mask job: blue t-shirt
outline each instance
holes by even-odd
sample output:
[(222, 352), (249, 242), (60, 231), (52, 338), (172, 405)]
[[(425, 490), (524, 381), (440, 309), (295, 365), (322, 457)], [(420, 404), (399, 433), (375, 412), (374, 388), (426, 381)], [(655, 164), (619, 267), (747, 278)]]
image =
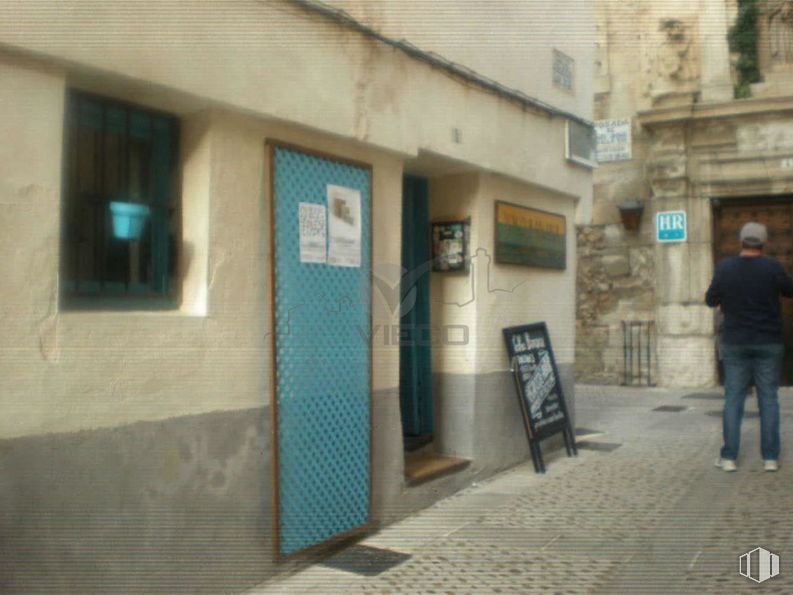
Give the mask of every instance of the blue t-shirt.
[(778, 261), (762, 256), (732, 256), (717, 264), (713, 279), (707, 291), (705, 299), (707, 305), (712, 307), (721, 306), (724, 315), (723, 342), (729, 345), (783, 343), (782, 320), (779, 300), (781, 296), (793, 297), (793, 280), (784, 270)]

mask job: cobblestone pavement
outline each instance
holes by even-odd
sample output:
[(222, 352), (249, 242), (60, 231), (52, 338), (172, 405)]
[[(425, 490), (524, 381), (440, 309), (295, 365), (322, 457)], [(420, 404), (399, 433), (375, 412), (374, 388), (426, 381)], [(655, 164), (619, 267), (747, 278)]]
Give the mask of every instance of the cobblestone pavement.
[[(788, 466), (785, 454), (793, 452), (793, 389), (784, 389), (781, 394), (783, 451), (779, 473), (764, 473), (759, 453), (759, 420), (751, 416), (756, 409), (753, 397), (748, 403), (738, 473), (726, 473), (713, 466), (720, 444), (720, 402), (715, 391), (581, 386), (576, 389), (577, 425), (603, 433), (585, 441), (621, 445), (611, 451), (582, 448), (577, 458), (567, 458), (563, 451), (546, 455), (547, 475), (536, 475), (529, 462), (453, 496), (366, 539), (362, 544), (412, 555), (407, 561), (372, 578), (319, 565), (260, 586), (250, 593), (573, 593), (749, 593), (760, 589), (769, 593), (793, 593), (793, 542), (793, 455)], [(759, 585), (739, 575), (738, 556), (760, 546), (780, 556), (780, 574)], [(661, 405), (684, 406), (683, 411), (652, 411)]]

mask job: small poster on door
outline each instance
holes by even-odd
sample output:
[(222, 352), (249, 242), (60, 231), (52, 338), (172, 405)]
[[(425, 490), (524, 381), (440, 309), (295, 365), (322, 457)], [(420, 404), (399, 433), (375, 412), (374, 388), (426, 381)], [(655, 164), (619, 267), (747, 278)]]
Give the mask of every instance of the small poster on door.
[(327, 261), (331, 265), (347, 267), (361, 267), (361, 194), (359, 190), (341, 186), (327, 185), (327, 197), (329, 222), (328, 226), (329, 236), (328, 256)]
[(299, 219), (300, 263), (326, 263), (326, 239), (327, 235), (326, 210), (325, 205), (299, 202)]

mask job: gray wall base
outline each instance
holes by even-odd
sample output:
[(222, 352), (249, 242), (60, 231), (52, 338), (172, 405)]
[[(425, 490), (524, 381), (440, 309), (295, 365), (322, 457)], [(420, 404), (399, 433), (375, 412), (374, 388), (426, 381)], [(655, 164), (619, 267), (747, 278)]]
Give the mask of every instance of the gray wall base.
[(263, 409), (208, 414), (71, 434), (56, 434), (0, 441), (0, 592), (216, 592), (246, 589), (272, 574), (270, 477), (269, 410)]
[[(0, 592), (227, 592), (244, 590), (284, 571), (294, 570), (295, 564), (274, 564), (273, 557), (271, 432), (269, 407), (240, 411), (220, 412), (69, 434), (53, 434), (0, 441)], [(438, 399), (436, 444), (442, 453), (473, 459), (470, 468), (416, 487), (406, 487), (398, 388), (373, 394), (372, 526), (383, 526), (428, 506), (479, 480), (531, 458), (511, 375), (505, 372), (480, 376), (435, 375)], [(573, 410), (572, 366), (560, 367), (569, 408)], [(560, 439), (543, 442), (544, 453), (561, 447)]]
[[(434, 374), (434, 387), (436, 402), (437, 447), (441, 454), (472, 459), (477, 476), (488, 475), (530, 459), (530, 451), (512, 374), (506, 371), (482, 375)], [(573, 364), (560, 364), (558, 368), (566, 403), (573, 427), (575, 414), (574, 369)], [(554, 439), (542, 441), (543, 450), (563, 443)]]

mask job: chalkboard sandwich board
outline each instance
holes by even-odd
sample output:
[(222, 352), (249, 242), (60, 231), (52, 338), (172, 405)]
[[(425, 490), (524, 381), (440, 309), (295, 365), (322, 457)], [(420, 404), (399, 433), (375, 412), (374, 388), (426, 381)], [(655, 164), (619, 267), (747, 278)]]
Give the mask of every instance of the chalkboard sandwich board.
[(568, 456), (577, 455), (577, 449), (546, 324), (541, 322), (503, 329), (511, 371), (514, 377), (517, 394), (536, 472), (544, 473), (545, 469), (539, 441), (562, 432)]

